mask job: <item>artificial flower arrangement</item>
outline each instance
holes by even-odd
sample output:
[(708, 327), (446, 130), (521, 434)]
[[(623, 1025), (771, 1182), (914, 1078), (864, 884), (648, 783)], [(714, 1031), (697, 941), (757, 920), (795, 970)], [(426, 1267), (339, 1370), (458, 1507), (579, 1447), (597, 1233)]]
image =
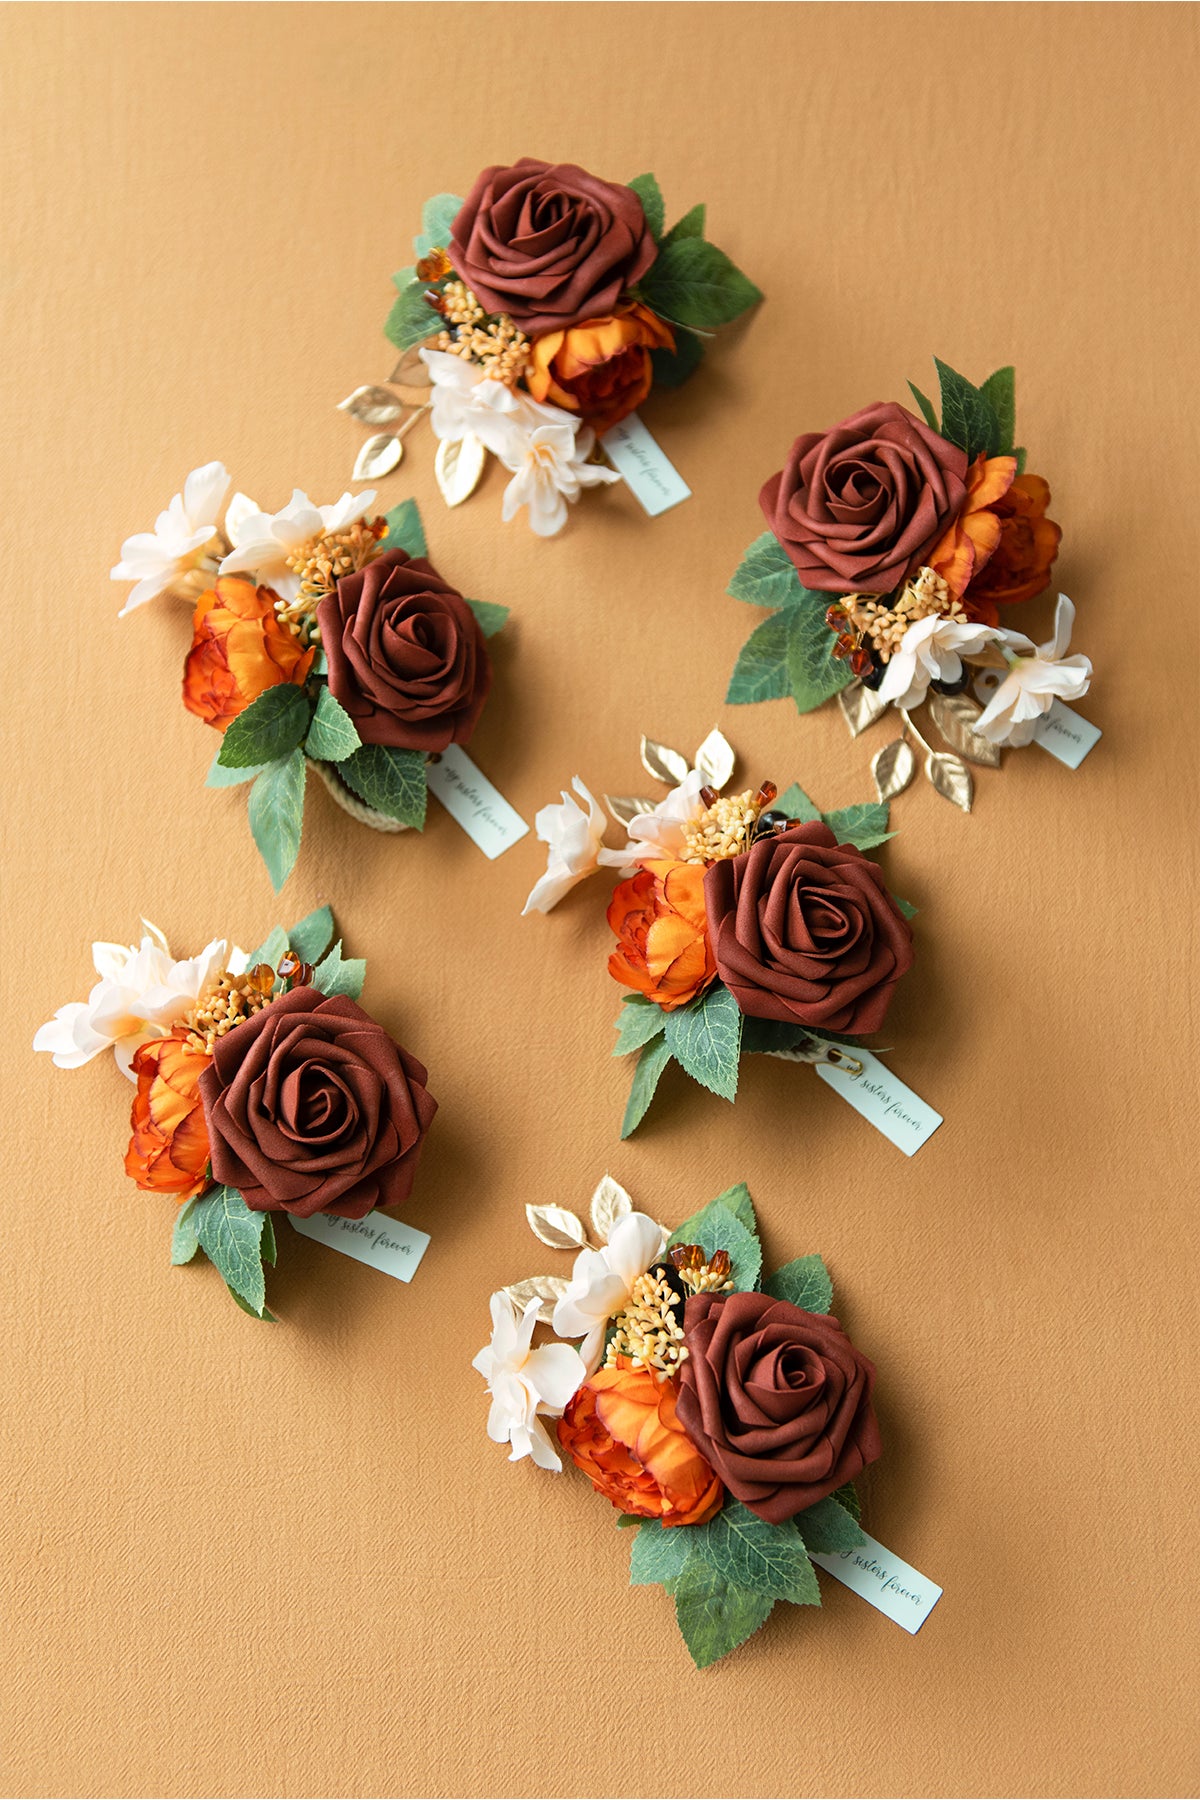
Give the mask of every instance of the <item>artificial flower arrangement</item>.
[[(1034, 740), (1055, 700), (1076, 700), (1088, 690), (1092, 663), (1082, 654), (1067, 655), (1075, 607), (1059, 594), (1052, 639), (1040, 645), (999, 624), (1000, 610), (1031, 600), (1047, 589), (1062, 532), (1047, 515), (1051, 492), (1042, 477), (1025, 472), (1026, 451), (1015, 447), (1014, 370), (1001, 368), (977, 388), (938, 359), (942, 421), (928, 398), (911, 384), (922, 418), (889, 401), (869, 406), (828, 431), (798, 437), (782, 470), (764, 484), (759, 499), (770, 528), (750, 546), (727, 591), (736, 598), (774, 610), (742, 647), (726, 696), (735, 705), (790, 696), (804, 713), (836, 694), (850, 731), (856, 736), (892, 706), (902, 721), (901, 735), (879, 750), (871, 765), (881, 800), (898, 794), (912, 781), (916, 766), (910, 738), (926, 752), (924, 771), (935, 790), (969, 812), (974, 788), (967, 762), (998, 767), (1002, 745), (1023, 746)], [(934, 750), (911, 716), (928, 699), (930, 719), (950, 750)], [(972, 678), (977, 701), (964, 693)]]
[(665, 1067), (673, 1061), (716, 1095), (735, 1100), (741, 1057), (760, 1052), (795, 1061), (832, 1062), (860, 1075), (863, 1067), (845, 1049), (882, 1027), (895, 986), (913, 963), (912, 906), (889, 893), (879, 867), (863, 853), (889, 839), (887, 801), (858, 804), (822, 814), (796, 783), (779, 796), (773, 783), (722, 796), (734, 768), (734, 751), (716, 728), (697, 750), (694, 768), (680, 752), (642, 738), (642, 766), (671, 789), (664, 800), (604, 797), (628, 841), (620, 850), (605, 845), (605, 812), (578, 776), (572, 785), (587, 811), (568, 795), (536, 814), (537, 836), (549, 845), (548, 868), (528, 897), (523, 911), (547, 913), (579, 882), (601, 866), (622, 871), (606, 915), (619, 943), (608, 959), (609, 973), (626, 988), (613, 1056), (638, 1055), (620, 1136), (627, 1139), (645, 1116)]
[(408, 500), (373, 518), (374, 489), (317, 507), (298, 488), (284, 509), (269, 515), (239, 492), (225, 505), (231, 477), (217, 461), (193, 471), (151, 532), (127, 538), (111, 578), (136, 582), (120, 616), (165, 593), (194, 601), (193, 640), (184, 665), (183, 702), (187, 709), (223, 735), (205, 785), (221, 788), (250, 782), (248, 822), (277, 892), (293, 868), (300, 847), (307, 768), (313, 767), (342, 809), (380, 831), (424, 828), (428, 761), (452, 745), (469, 743), (491, 689), (492, 671), (486, 640), (504, 625), (508, 608), (465, 598), (432, 567), (416, 502)]
[(621, 478), (598, 454), (596, 441), (640, 407), (654, 386), (677, 387), (697, 369), (712, 332), (743, 314), (762, 297), (757, 289), (705, 235), (705, 206), (696, 205), (668, 230), (659, 183), (647, 173), (624, 185), (602, 180), (576, 165), (524, 158), (510, 167), (492, 166), (481, 172), (465, 200), (442, 193), (425, 203), (412, 264), (393, 277), (398, 293), (384, 330), (403, 356), (386, 387), (362, 386), (341, 406), (368, 427), (381, 426), (362, 447), (354, 476), (373, 480), (400, 461), (403, 436), (427, 410), (439, 445), (435, 474), (447, 503), (457, 505), (475, 490), (490, 452), (511, 475), (501, 505), (506, 523), (524, 506), (535, 534), (559, 533), (582, 490)]
[(366, 962), (343, 956), (329, 907), (321, 907), (287, 930), (279, 927), (249, 956), (224, 940), (213, 940), (195, 958), (175, 960), (161, 931), (147, 923), (140, 945), (93, 944), (97, 981), (86, 1002), (70, 1002), (36, 1033), (33, 1046), (63, 1068), (78, 1068), (111, 1046), (119, 1068), (135, 1085), (125, 1169), (139, 1188), (179, 1202), (170, 1261), (187, 1264), (202, 1250), (215, 1265), (237, 1305), (267, 1321), (264, 1264), (276, 1263), (275, 1213), (307, 1218), (319, 1213), (355, 1220), (407, 1199), (436, 1103), (427, 1090), (427, 1070), (359, 1005)]
[[(677, 1623), (696, 1666), (705, 1667), (736, 1648), (764, 1624), (776, 1601), (819, 1606), (821, 1597), (811, 1555), (836, 1555), (864, 1543), (854, 1477), (882, 1454), (873, 1400), (875, 1371), (832, 1314), (832, 1284), (820, 1255), (801, 1256), (765, 1278), (755, 1210), (745, 1183), (727, 1190), (672, 1232), (634, 1208), (627, 1192), (606, 1175), (591, 1201), (596, 1246), (578, 1216), (559, 1206), (526, 1206), (531, 1229), (545, 1245), (578, 1251), (571, 1277), (535, 1276), (492, 1294), (492, 1340), (473, 1361), (491, 1393), (488, 1437), (511, 1446), (510, 1462), (529, 1456), (539, 1468), (562, 1472), (561, 1448), (617, 1510), (617, 1526), (631, 1528), (631, 1585), (661, 1585), (674, 1600)], [(550, 1327), (556, 1341), (532, 1342), (539, 1325)]]

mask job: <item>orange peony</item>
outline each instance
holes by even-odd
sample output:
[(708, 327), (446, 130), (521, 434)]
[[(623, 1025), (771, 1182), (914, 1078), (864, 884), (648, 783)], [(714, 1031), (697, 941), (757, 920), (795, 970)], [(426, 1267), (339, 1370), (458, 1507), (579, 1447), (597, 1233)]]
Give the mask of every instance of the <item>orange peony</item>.
[(602, 1368), (576, 1391), (557, 1426), (563, 1448), (604, 1496), (622, 1513), (655, 1519), (664, 1527), (704, 1524), (718, 1512), (723, 1502), (723, 1485), (684, 1431), (676, 1412), (676, 1383), (670, 1378), (660, 1380), (651, 1370), (633, 1368), (629, 1358), (619, 1357), (615, 1368)]
[(673, 330), (640, 303), (630, 303), (608, 316), (585, 321), (566, 330), (553, 331), (535, 339), (531, 347), (532, 362), (524, 377), (532, 397), (582, 415), (601, 434), (637, 408), (649, 393), (653, 377), (650, 350), (656, 348), (675, 349)]
[(278, 622), (275, 612), (276, 595), (270, 589), (234, 576), (216, 580), (215, 588), (202, 594), (195, 610), (193, 644), (186, 660), (182, 695), (187, 709), (221, 731), (267, 689), (285, 682), (301, 685), (308, 676), (315, 652), (303, 648), (296, 636)]
[(951, 598), (960, 599), (968, 585), (994, 552), (1000, 539), (1000, 518), (994, 509), (1012, 485), (1016, 471), (1016, 460), (1012, 455), (988, 459), (980, 455), (971, 466), (967, 480), (967, 494), (962, 510), (928, 556), (927, 563), (947, 582)]
[(1051, 493), (1043, 477), (1026, 474), (1017, 476), (1006, 494), (993, 506), (1000, 523), (999, 543), (983, 569), (972, 581), (964, 597), (964, 608), (973, 616), (990, 623), (987, 611), (1036, 597), (1047, 587), (1061, 538), (1060, 527), (1045, 516)]
[(195, 1050), (181, 1032), (141, 1045), (131, 1064), (138, 1082), (131, 1112), (132, 1137), (125, 1158), (126, 1171), (142, 1189), (174, 1195), (181, 1202), (197, 1196), (208, 1186), (209, 1140), (198, 1083), (211, 1060), (207, 1052)]
[(716, 977), (716, 962), (707, 932), (703, 865), (668, 861), (647, 861), (638, 874), (617, 886), (606, 916), (620, 943), (609, 959), (608, 970), (616, 980), (642, 993), (668, 1012), (688, 1003)]

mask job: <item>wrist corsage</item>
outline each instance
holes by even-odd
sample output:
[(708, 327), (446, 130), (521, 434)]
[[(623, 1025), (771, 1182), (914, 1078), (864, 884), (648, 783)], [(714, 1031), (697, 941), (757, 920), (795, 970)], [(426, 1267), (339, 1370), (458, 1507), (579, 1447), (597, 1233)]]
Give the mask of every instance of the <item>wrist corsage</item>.
[(895, 986), (913, 963), (912, 907), (890, 894), (879, 867), (863, 853), (889, 838), (887, 802), (859, 804), (822, 814), (796, 783), (779, 795), (773, 783), (721, 796), (734, 771), (734, 752), (716, 729), (697, 750), (694, 769), (679, 752), (642, 738), (642, 766), (671, 789), (665, 799), (604, 798), (628, 840), (620, 850), (605, 845), (605, 811), (577, 776), (573, 785), (582, 807), (568, 794), (536, 815), (537, 835), (549, 845), (548, 869), (528, 897), (524, 912), (548, 912), (579, 882), (602, 865), (622, 873), (606, 915), (618, 941), (608, 960), (609, 973), (626, 988), (613, 1055), (638, 1057), (621, 1134), (627, 1138), (643, 1119), (665, 1067), (674, 1060), (697, 1082), (728, 1101), (736, 1097), (741, 1057), (760, 1052), (798, 1061), (855, 1064), (847, 1049), (882, 1027)]
[(176, 961), (161, 932), (149, 924), (139, 945), (94, 944), (97, 981), (86, 1002), (68, 1003), (35, 1035), (34, 1050), (51, 1053), (56, 1066), (76, 1069), (111, 1046), (118, 1066), (135, 1086), (125, 1170), (140, 1188), (181, 1202), (172, 1240), (171, 1263), (188, 1263), (201, 1250), (215, 1264), (239, 1307), (266, 1320), (264, 1264), (276, 1262), (274, 1213), (306, 1219), (320, 1213), (353, 1221), (407, 1199), (436, 1103), (427, 1090), (427, 1070), (358, 1004), (366, 970), (363, 960), (343, 957), (329, 907), (321, 907), (287, 931), (278, 927), (251, 955), (216, 939), (192, 959)]
[(343, 811), (381, 831), (424, 828), (430, 758), (470, 741), (490, 691), (493, 674), (486, 639), (505, 623), (508, 608), (463, 598), (431, 565), (417, 507), (411, 499), (373, 518), (374, 490), (317, 507), (299, 489), (277, 514), (263, 513), (242, 493), (224, 505), (231, 481), (223, 464), (211, 463), (193, 471), (151, 532), (126, 539), (112, 579), (136, 582), (121, 616), (163, 593), (194, 602), (193, 642), (183, 667), (184, 707), (223, 735), (205, 785), (223, 787), (250, 782), (248, 822), (277, 892), (294, 866), (301, 840), (306, 772), (312, 766)]
[[(773, 610), (748, 638), (733, 672), (726, 700), (735, 705), (790, 696), (804, 713), (836, 694), (849, 729), (856, 736), (891, 707), (901, 716), (901, 734), (878, 751), (871, 765), (881, 799), (900, 793), (915, 775), (914, 742), (925, 753), (924, 772), (936, 791), (969, 812), (974, 791), (969, 763), (998, 767), (1002, 745), (1025, 746), (1045, 733), (1053, 708), (1087, 693), (1092, 663), (1069, 649), (1075, 607), (1059, 594), (1052, 638), (1041, 644), (999, 623), (1001, 611), (1039, 596), (1048, 587), (1062, 532), (1047, 515), (1051, 492), (1043, 478), (1025, 472), (1025, 450), (1014, 446), (1014, 371), (1001, 368), (978, 388), (939, 361), (942, 419), (915, 386), (921, 419), (894, 402), (871, 405), (828, 431), (798, 437), (782, 470), (765, 483), (759, 498), (770, 529), (751, 546), (729, 586), (731, 596)], [(949, 748), (934, 749), (911, 716), (927, 701), (930, 722)]]
[(384, 330), (403, 355), (387, 387), (363, 386), (341, 406), (374, 432), (360, 451), (355, 478), (375, 479), (400, 461), (403, 437), (426, 410), (439, 443), (435, 472), (446, 503), (456, 506), (476, 488), (490, 452), (510, 475), (501, 506), (505, 522), (526, 507), (531, 528), (541, 537), (559, 533), (582, 489), (621, 478), (597, 453), (597, 443), (643, 404), (655, 384), (676, 388), (700, 365), (708, 337), (761, 299), (759, 291), (705, 235), (705, 207), (698, 204), (667, 231), (663, 197), (652, 174), (617, 185), (576, 166), (522, 158), (515, 166), (485, 168), (465, 200), (443, 193), (425, 203), (412, 264), (393, 277), (398, 293)]
[[(821, 1594), (811, 1556), (844, 1554), (865, 1543), (853, 1479), (882, 1453), (872, 1398), (876, 1371), (832, 1314), (832, 1284), (820, 1255), (804, 1255), (765, 1277), (754, 1207), (744, 1183), (729, 1189), (672, 1232), (638, 1211), (619, 1184), (605, 1176), (592, 1200), (590, 1222), (598, 1247), (577, 1215), (559, 1206), (526, 1206), (530, 1226), (543, 1244), (578, 1251), (571, 1277), (538, 1275), (492, 1295), (492, 1340), (473, 1361), (492, 1395), (487, 1436), (544, 1469), (562, 1471), (561, 1449), (616, 1509), (618, 1526), (632, 1528), (631, 1584), (661, 1584), (674, 1601), (678, 1625), (695, 1664), (704, 1668), (736, 1648), (764, 1624), (776, 1601), (819, 1606)], [(538, 1326), (549, 1326), (556, 1340), (533, 1344)]]

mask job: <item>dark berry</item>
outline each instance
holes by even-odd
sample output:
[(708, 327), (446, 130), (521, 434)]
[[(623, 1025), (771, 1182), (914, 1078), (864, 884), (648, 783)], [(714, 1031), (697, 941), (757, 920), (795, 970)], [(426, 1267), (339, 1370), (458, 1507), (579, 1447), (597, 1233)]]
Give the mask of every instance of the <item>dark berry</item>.
[(970, 670), (964, 667), (960, 676), (955, 682), (935, 679), (930, 683), (932, 691), (947, 697), (953, 697), (963, 692), (967, 686), (970, 678)]

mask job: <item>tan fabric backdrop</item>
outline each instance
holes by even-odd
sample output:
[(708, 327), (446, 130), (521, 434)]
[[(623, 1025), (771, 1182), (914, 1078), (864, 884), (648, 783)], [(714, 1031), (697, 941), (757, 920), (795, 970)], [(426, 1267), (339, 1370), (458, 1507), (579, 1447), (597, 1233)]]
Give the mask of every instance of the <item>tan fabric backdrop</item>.
[[(1195, 1784), (1189, 1507), (1196, 1489), (1190, 980), (1195, 682), (1195, 12), (1179, 6), (581, 6), (8, 7), (3, 26), (6, 879), (6, 1246), (12, 1310), (3, 1365), (12, 1413), (5, 1791), (30, 1795), (1183, 1794)], [(1098, 678), (1082, 709), (1107, 735), (1075, 775), (1034, 748), (981, 775), (970, 819), (919, 786), (898, 802), (885, 869), (919, 907), (919, 960), (890, 1017), (895, 1066), (947, 1123), (910, 1163), (805, 1071), (767, 1062), (749, 1071), (736, 1112), (679, 1080), (632, 1145), (617, 1142), (628, 1074), (608, 1057), (615, 1004), (599, 884), (545, 921), (517, 916), (542, 859), (532, 840), (490, 865), (436, 806), (425, 839), (380, 837), (350, 824), (312, 783), (300, 866), (277, 905), (248, 839), (242, 795), (202, 791), (215, 740), (178, 705), (186, 611), (163, 603), (119, 624), (107, 566), (200, 460), (217, 455), (262, 500), (341, 492), (362, 435), (334, 403), (392, 366), (380, 329), (422, 198), (522, 153), (576, 160), (616, 179), (655, 169), (674, 212), (706, 199), (712, 232), (769, 296), (687, 391), (646, 411), (697, 497), (655, 523), (620, 489), (587, 500), (555, 543), (499, 523), (499, 472), (456, 514), (442, 509), (422, 433), (382, 497), (420, 499), (435, 560), (468, 592), (514, 608), (476, 757), (527, 818), (576, 772), (610, 792), (636, 788), (639, 730), (690, 748), (719, 718), (751, 778), (799, 779), (827, 806), (869, 797), (868, 744), (851, 745), (837, 714), (721, 706), (726, 676), (756, 614), (722, 595), (740, 551), (761, 527), (755, 492), (796, 434), (932, 378), (933, 351), (974, 376), (1016, 362), (1020, 427), (1066, 531), (1060, 569)], [(878, 1363), (886, 1455), (865, 1484), (870, 1529), (947, 1589), (915, 1640), (830, 1581), (822, 1611), (782, 1608), (743, 1651), (706, 1677), (691, 1670), (663, 1595), (627, 1587), (627, 1543), (581, 1479), (510, 1466), (485, 1437), (483, 1387), (468, 1361), (486, 1334), (488, 1291), (554, 1260), (526, 1232), (525, 1200), (582, 1204), (606, 1167), (667, 1219), (746, 1177), (775, 1259), (822, 1249), (854, 1335)], [(91, 938), (130, 938), (144, 913), (186, 950), (225, 930), (245, 944), (328, 898), (367, 973), (371, 1009), (427, 1060), (441, 1108), (409, 1215), (434, 1241), (411, 1289), (287, 1233), (272, 1290), (283, 1324), (258, 1326), (229, 1304), (212, 1269), (167, 1267), (171, 1205), (137, 1194), (121, 1172), (128, 1090), (108, 1058), (70, 1075), (29, 1054), (36, 1024), (89, 986)]]

